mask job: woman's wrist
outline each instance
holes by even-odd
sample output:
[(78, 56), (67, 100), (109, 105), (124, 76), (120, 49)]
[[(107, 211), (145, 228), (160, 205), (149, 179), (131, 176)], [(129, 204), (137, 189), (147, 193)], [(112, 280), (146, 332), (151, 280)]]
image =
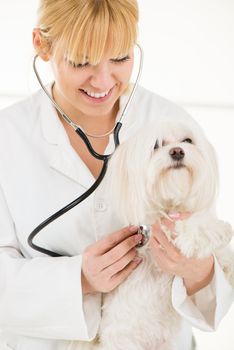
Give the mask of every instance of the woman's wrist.
[(214, 274), (214, 260), (213, 255), (210, 260), (210, 265), (209, 265), (206, 273), (202, 279), (196, 281), (191, 279), (185, 278), (183, 279), (184, 285), (186, 289), (188, 297), (189, 296), (191, 296), (196, 293), (200, 290), (204, 288), (209, 285), (213, 278)]
[(93, 293), (95, 292), (94, 290), (88, 281), (83, 272), (82, 270), (81, 272), (81, 278), (82, 292), (84, 295)]

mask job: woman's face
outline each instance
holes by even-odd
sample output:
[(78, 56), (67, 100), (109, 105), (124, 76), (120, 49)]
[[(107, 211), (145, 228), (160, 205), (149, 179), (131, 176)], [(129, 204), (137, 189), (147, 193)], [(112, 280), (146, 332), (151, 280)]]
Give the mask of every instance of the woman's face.
[(132, 49), (127, 57), (111, 57), (107, 54), (97, 65), (93, 66), (88, 63), (81, 65), (75, 65), (64, 58), (59, 60), (51, 59), (52, 68), (54, 73), (55, 81), (53, 92), (55, 100), (68, 115), (75, 120), (79, 115), (84, 116), (95, 117), (102, 116), (113, 117), (116, 110), (115, 108), (118, 100), (128, 85), (132, 70), (134, 59)]

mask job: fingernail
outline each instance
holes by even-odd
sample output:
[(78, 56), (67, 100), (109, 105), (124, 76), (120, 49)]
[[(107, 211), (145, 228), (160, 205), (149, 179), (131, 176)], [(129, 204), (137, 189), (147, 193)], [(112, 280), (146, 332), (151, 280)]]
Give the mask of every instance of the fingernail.
[(143, 260), (141, 257), (137, 256), (132, 260), (137, 264), (140, 264)]
[(135, 240), (138, 244), (142, 239), (142, 234), (136, 234), (135, 236)]
[(130, 225), (129, 228), (130, 232), (135, 233), (138, 231), (139, 227), (138, 226)]
[(172, 237), (173, 240), (177, 238), (177, 236), (176, 232), (173, 232), (171, 237)]
[(168, 217), (172, 217), (170, 218), (177, 220), (175, 219), (180, 219), (181, 215), (180, 213), (176, 212), (172, 212), (168, 214), (170, 216)]

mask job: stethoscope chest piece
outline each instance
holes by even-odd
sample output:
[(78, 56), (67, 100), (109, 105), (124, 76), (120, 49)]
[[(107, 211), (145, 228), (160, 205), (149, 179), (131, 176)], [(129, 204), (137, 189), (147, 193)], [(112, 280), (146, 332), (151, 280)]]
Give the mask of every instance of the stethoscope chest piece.
[(142, 234), (142, 239), (139, 244), (135, 247), (140, 248), (146, 245), (148, 242), (150, 238), (151, 232), (151, 226), (149, 225), (140, 225), (138, 231), (139, 234)]

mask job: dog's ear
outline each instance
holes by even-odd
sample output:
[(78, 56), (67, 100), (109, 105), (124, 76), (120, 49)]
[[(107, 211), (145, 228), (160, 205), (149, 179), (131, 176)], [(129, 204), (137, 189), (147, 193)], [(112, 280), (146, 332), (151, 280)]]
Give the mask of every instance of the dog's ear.
[(219, 181), (217, 160), (216, 153), (213, 147), (205, 137), (204, 133), (200, 132), (199, 136), (197, 138), (197, 146), (200, 151), (202, 155), (204, 164), (199, 165), (197, 171), (201, 175), (197, 176), (198, 180), (193, 188), (193, 190), (190, 196), (190, 200), (192, 203), (196, 203), (194, 210), (207, 210), (213, 206), (215, 202), (218, 191), (218, 187)]
[(217, 156), (214, 148), (207, 139), (205, 139), (205, 143), (204, 145), (206, 153), (205, 151), (204, 153), (206, 158), (207, 166), (206, 168), (207, 174), (204, 175), (207, 179), (207, 181), (205, 181), (205, 185), (203, 188), (204, 193), (203, 194), (207, 199), (207, 206), (210, 207), (214, 202), (216, 198), (218, 192), (219, 182), (219, 176), (218, 167)]
[(140, 139), (138, 134), (136, 137), (129, 140), (119, 146), (110, 160), (107, 172), (107, 185), (110, 195), (112, 204), (118, 216), (122, 219), (124, 219), (125, 224), (138, 224), (144, 222), (146, 199), (146, 180), (147, 154), (149, 153), (146, 149), (144, 152), (144, 140)]

